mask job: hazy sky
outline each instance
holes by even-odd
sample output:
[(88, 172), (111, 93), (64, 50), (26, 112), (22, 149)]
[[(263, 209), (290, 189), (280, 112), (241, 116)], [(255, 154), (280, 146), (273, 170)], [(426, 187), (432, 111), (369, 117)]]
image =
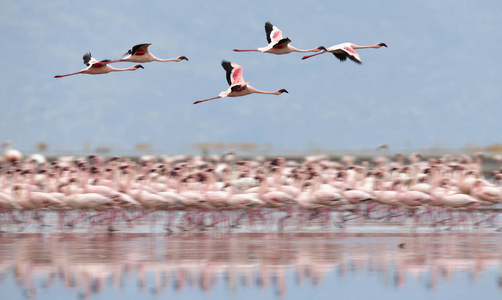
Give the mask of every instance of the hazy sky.
[[(3, 1), (0, 17), (0, 38), (3, 46), (1, 82), (0, 139), (13, 141), (15, 147), (27, 152), (36, 151), (37, 143), (46, 142), (51, 152), (111, 147), (117, 154), (133, 151), (138, 143), (147, 143), (160, 154), (194, 153), (196, 143), (254, 143), (260, 149), (271, 148), (275, 151), (308, 151), (314, 148), (330, 150), (345, 149), (372, 149), (384, 143), (395, 149), (439, 147), (456, 148), (471, 144), (483, 146), (502, 142), (502, 63), (497, 53), (502, 47), (502, 1), (372, 1), (156, 1), (23, 1)], [(278, 55), (251, 52), (238, 54), (231, 49), (266, 47), (264, 23), (270, 21), (292, 40), (291, 45), (304, 49), (347, 42), (363, 45), (385, 42), (389, 48), (358, 50), (364, 64), (358, 65), (350, 61), (341, 63), (330, 53), (302, 61), (302, 53)], [(146, 62), (144, 70), (98, 75), (78, 75), (57, 80), (52, 76), (85, 69), (81, 55), (90, 51), (97, 60), (119, 58), (134, 45), (151, 41), (150, 51), (158, 57), (169, 58), (185, 54), (190, 60), (177, 63)], [(221, 60), (233, 61), (244, 67), (244, 79), (257, 88), (270, 91), (285, 88), (290, 92), (279, 96), (255, 94), (236, 98), (226, 98), (195, 105), (194, 101), (215, 96), (228, 88)], [(115, 67), (130, 67), (131, 63), (116, 63)]]

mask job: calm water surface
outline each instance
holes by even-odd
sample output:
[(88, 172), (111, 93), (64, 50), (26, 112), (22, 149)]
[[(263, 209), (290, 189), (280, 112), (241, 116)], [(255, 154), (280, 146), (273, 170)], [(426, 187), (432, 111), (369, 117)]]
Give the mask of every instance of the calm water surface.
[(502, 299), (501, 275), (502, 265), (502, 237), (501, 233), (459, 232), (421, 233), (352, 233), (339, 231), (318, 233), (176, 233), (168, 235), (159, 233), (4, 233), (0, 235), (0, 299), (310, 299)]

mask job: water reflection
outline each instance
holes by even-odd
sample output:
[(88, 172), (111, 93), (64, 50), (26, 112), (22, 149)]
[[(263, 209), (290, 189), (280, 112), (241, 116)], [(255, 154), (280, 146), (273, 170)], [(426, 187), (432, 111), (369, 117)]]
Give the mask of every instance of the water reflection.
[[(40, 289), (50, 289), (56, 282), (60, 282), (82, 298), (87, 299), (112, 287), (118, 291), (124, 290), (126, 278), (135, 278), (140, 291), (146, 294), (161, 295), (170, 289), (181, 293), (194, 289), (209, 292), (218, 284), (223, 284), (228, 291), (249, 288), (262, 290), (271, 289), (280, 298), (286, 298), (291, 285), (286, 278), (292, 278), (295, 286), (311, 285), (313, 289), (323, 288), (327, 274), (340, 278), (346, 278), (363, 273), (382, 279), (383, 284), (400, 289), (413, 280), (422, 284), (424, 289), (435, 290), (441, 282), (449, 282), (456, 273), (468, 274), (474, 284), (483, 273), (493, 270), (496, 277), (492, 282), (500, 286), (502, 247), (499, 234), (459, 233), (411, 234), (355, 234), (339, 233), (189, 233), (168, 235), (147, 234), (2, 234), (0, 238), (0, 290), (8, 276), (12, 276), (23, 290), (26, 298), (35, 298)], [(36, 280), (43, 282), (40, 286), (36, 284)]]

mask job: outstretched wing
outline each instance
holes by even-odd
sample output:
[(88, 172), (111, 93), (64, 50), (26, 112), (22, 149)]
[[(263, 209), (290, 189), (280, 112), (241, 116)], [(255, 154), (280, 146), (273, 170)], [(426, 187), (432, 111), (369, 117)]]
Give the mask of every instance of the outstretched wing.
[(90, 62), (92, 58), (92, 56), (90, 52), (86, 53), (83, 56), (83, 60), (85, 65), (88, 66), (90, 65)]
[(101, 64), (99, 61), (92, 57), (91, 53), (90, 52), (83, 54), (83, 60), (85, 65), (87, 66), (94, 65), (98, 67), (101, 66), (105, 65), (109, 60), (103, 60)]
[(265, 24), (265, 28), (267, 40), (269, 44), (273, 42), (276, 42), (282, 39), (282, 33), (278, 28), (273, 25), (268, 21)]
[(340, 48), (341, 52), (337, 53), (333, 53), (340, 61), (344, 61), (348, 58), (353, 61), (359, 64), (361, 64), (362, 63), (358, 53), (351, 47), (347, 46), (344, 46)]
[(128, 50), (126, 54), (140, 56), (145, 54), (148, 53), (148, 48), (151, 43), (142, 43), (144, 44), (139, 44), (132, 47), (132, 49)]
[(88, 66), (99, 67), (100, 67), (104, 66), (110, 62), (112, 61), (110, 60), (105, 60), (99, 61), (92, 57), (91, 53), (89, 52), (83, 55), (84, 64)]
[(226, 78), (229, 85), (232, 85), (244, 82), (242, 74), (242, 67), (235, 63), (227, 61), (222, 61), (222, 67), (225, 69), (226, 73)]

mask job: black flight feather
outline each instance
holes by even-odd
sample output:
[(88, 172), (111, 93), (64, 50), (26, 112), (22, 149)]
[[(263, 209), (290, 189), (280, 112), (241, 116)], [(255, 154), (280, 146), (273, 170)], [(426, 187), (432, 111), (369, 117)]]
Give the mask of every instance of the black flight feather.
[(88, 66), (90, 65), (89, 62), (90, 61), (92, 56), (90, 52), (86, 53), (83, 56), (84, 64)]
[(232, 83), (231, 78), (231, 73), (233, 69), (231, 62), (227, 61), (222, 61), (222, 67), (225, 69), (226, 73), (226, 78), (229, 85), (233, 84)]
[(269, 44), (272, 42), (270, 35), (273, 29), (273, 26), (268, 20), (265, 24), (265, 28), (267, 40)]

